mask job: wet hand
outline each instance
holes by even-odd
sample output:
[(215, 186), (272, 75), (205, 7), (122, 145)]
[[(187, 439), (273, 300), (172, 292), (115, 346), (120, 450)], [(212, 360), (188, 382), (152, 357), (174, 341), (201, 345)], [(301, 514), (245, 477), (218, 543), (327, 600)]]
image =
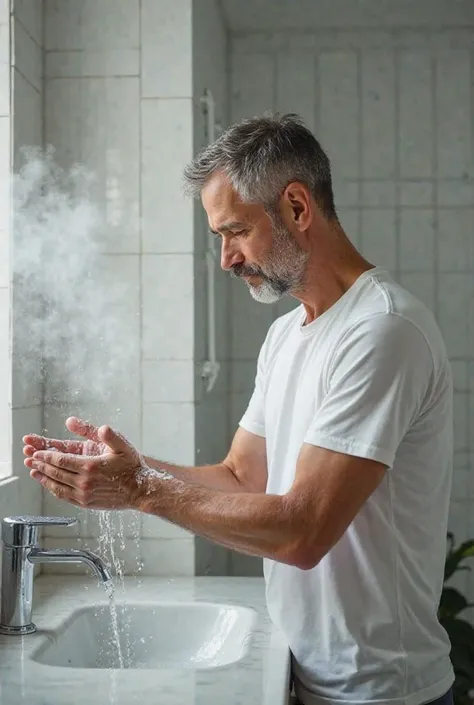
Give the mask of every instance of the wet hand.
[(77, 419), (68, 419), (66, 426), (72, 431), (89, 435), (87, 441), (56, 441), (37, 436), (25, 436), (25, 454), (29, 455), (23, 463), (31, 470), (30, 476), (39, 482), (56, 497), (79, 507), (98, 509), (134, 509), (142, 487), (140, 471), (147, 467), (143, 458), (136, 448), (120, 434), (109, 426), (93, 427)]
[(106, 444), (102, 443), (98, 436), (98, 427), (95, 426), (75, 417), (71, 417), (66, 420), (66, 426), (70, 432), (83, 437), (85, 441), (75, 440), (65, 440), (53, 439), (34, 434), (24, 436), (22, 440), (25, 444), (22, 452), (28, 457), (32, 457), (35, 452), (52, 449), (70, 454), (92, 456), (100, 455), (106, 452), (107, 448)]

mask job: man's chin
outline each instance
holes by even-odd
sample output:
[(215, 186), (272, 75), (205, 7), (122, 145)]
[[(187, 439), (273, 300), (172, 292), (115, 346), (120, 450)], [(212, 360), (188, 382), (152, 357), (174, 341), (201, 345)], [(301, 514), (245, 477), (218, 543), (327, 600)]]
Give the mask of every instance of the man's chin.
[(260, 303), (269, 304), (273, 304), (280, 300), (283, 297), (273, 289), (265, 283), (257, 285), (252, 285), (249, 281), (245, 281), (248, 287), (252, 298)]

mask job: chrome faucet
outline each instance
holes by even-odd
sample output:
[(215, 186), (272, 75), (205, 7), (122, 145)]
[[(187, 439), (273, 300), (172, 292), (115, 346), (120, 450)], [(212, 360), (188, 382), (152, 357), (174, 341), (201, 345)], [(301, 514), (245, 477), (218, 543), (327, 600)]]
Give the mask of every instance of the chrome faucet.
[(90, 551), (74, 549), (41, 549), (38, 545), (39, 527), (55, 525), (71, 526), (76, 523), (76, 518), (58, 517), (15, 516), (2, 519), (2, 539), (3, 543), (0, 624), (0, 634), (17, 635), (30, 634), (36, 632), (36, 627), (31, 620), (32, 612), (33, 580), (34, 563), (63, 562), (85, 563), (93, 569), (101, 582), (105, 583), (111, 579), (111, 575), (100, 557)]

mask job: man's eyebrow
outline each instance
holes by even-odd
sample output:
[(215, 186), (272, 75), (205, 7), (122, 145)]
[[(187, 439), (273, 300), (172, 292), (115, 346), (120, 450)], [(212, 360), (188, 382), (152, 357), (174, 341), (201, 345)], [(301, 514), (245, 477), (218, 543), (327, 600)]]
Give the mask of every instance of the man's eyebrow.
[(231, 221), (233, 222), (226, 223), (221, 226), (218, 231), (211, 228), (209, 228), (209, 232), (215, 235), (219, 235), (222, 231), (223, 232), (235, 230), (242, 229), (246, 227), (244, 223), (237, 221)]

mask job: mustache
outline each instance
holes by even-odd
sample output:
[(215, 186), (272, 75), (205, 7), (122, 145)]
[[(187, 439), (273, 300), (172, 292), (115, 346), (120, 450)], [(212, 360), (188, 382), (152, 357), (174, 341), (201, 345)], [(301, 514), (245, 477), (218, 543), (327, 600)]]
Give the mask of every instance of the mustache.
[(266, 279), (267, 278), (263, 271), (259, 267), (255, 267), (245, 266), (242, 264), (237, 264), (232, 267), (230, 271), (230, 275), (235, 278), (246, 276), (250, 276), (257, 275)]

